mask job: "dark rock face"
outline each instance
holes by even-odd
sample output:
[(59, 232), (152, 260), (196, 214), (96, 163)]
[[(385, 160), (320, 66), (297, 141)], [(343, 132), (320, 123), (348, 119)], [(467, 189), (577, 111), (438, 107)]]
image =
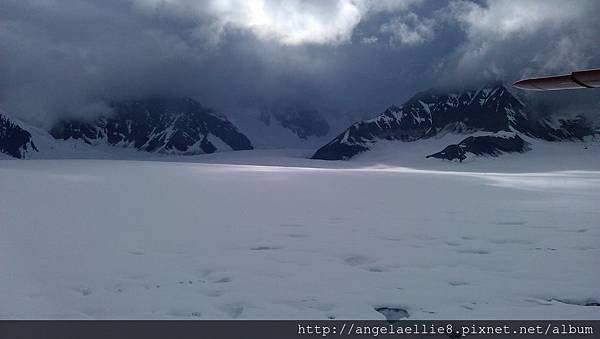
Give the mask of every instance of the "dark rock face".
[(313, 155), (312, 159), (329, 160), (349, 160), (352, 156), (366, 151), (370, 149), (366, 146), (356, 142), (349, 143), (338, 139), (339, 137), (322, 147)]
[(467, 154), (470, 153), (479, 156), (485, 155), (492, 156), (497, 156), (503, 153), (508, 153), (515, 152), (522, 153), (529, 150), (529, 144), (516, 134), (510, 135), (498, 135), (476, 136), (470, 136), (463, 140), (459, 144), (449, 145), (443, 150), (437, 153), (429, 155), (425, 158), (436, 158), (450, 160), (457, 160), (461, 162), (467, 158)]
[(7, 116), (0, 113), (0, 153), (4, 153), (16, 158), (23, 159), (29, 158), (32, 152), (39, 152), (32, 140), (31, 134), (15, 123)]
[(225, 118), (202, 106), (191, 98), (183, 99), (152, 99), (141, 101), (131, 101), (115, 102), (111, 106), (115, 113), (107, 117), (102, 117), (91, 123), (74, 120), (60, 121), (51, 129), (50, 134), (57, 139), (78, 139), (90, 144), (97, 144), (105, 142), (111, 145), (125, 147), (132, 147), (142, 151), (175, 154), (192, 154), (213, 153), (225, 145), (234, 150), (248, 150), (253, 148), (248, 138), (237, 130), (235, 126)]
[(306, 139), (312, 136), (324, 136), (329, 133), (330, 127), (328, 123), (318, 111), (313, 109), (300, 109), (292, 107), (288, 107), (282, 108), (280, 107), (270, 111), (262, 113), (260, 118), (266, 125), (270, 125), (272, 117), (285, 128), (289, 129), (301, 139)]
[[(432, 90), (417, 94), (400, 107), (392, 106), (374, 119), (358, 122), (353, 125), (315, 153), (313, 158), (327, 160), (345, 160), (369, 149), (369, 145), (383, 139), (409, 142), (449, 133), (467, 134), (478, 131), (494, 133), (517, 132), (528, 136), (552, 141), (581, 139), (586, 136), (598, 133), (584, 119), (562, 120), (557, 123), (552, 123), (546, 120), (530, 119), (526, 106), (500, 84), (495, 83), (477, 89), (454, 93), (443, 93)], [(487, 139), (475, 139), (477, 143)]]

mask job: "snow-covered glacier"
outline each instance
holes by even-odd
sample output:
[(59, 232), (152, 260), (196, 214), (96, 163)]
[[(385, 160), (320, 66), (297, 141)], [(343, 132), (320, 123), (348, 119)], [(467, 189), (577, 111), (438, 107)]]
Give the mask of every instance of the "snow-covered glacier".
[[(384, 319), (384, 310), (393, 310), (412, 319), (506, 318), (511, 319), (598, 319), (600, 315), (600, 210), (600, 161), (598, 144), (551, 143), (539, 145), (526, 157), (521, 154), (459, 164), (407, 158), (392, 160), (393, 153), (374, 150), (349, 162), (308, 161), (309, 152), (271, 151), (247, 151), (151, 160), (0, 160), (0, 317), (4, 319), (26, 318), (75, 319)], [(449, 142), (434, 139), (421, 143), (406, 143), (407, 147), (422, 147), (425, 153)], [(398, 151), (397, 156), (423, 153)]]

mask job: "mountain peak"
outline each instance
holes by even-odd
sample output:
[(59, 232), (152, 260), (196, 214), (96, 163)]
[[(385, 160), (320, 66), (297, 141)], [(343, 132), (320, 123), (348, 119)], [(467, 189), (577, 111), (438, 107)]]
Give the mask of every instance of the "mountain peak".
[[(526, 106), (509, 92), (500, 81), (493, 81), (475, 88), (452, 90), (432, 89), (418, 93), (400, 107), (392, 106), (375, 118), (357, 123), (317, 151), (313, 157), (317, 159), (347, 159), (361, 152), (368, 150), (370, 145), (382, 139), (410, 142), (450, 133), (459, 134), (471, 134), (475, 132), (484, 132), (488, 134), (516, 133), (548, 140), (580, 139), (584, 136), (594, 134), (594, 130), (578, 122), (562, 123), (558, 128), (546, 123), (530, 119)], [(472, 149), (483, 147), (481, 143), (491, 143), (494, 138), (477, 138)], [(485, 149), (492, 149), (486, 145)]]
[(0, 153), (4, 153), (19, 159), (29, 158), (33, 152), (37, 152), (38, 150), (32, 139), (32, 135), (24, 129), (15, 121), (2, 111), (0, 109)]

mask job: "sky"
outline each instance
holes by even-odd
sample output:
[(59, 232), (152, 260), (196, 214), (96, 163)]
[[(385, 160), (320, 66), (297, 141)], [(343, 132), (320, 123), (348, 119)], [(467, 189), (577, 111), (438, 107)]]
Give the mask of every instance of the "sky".
[[(114, 100), (137, 99), (152, 96), (191, 96), (227, 115), (247, 114), (275, 105), (295, 105), (320, 110), (329, 120), (372, 116), (393, 104), (400, 104), (417, 92), (435, 87), (447, 88), (473, 86), (491, 80), (500, 80), (508, 84), (527, 76), (567, 73), (577, 69), (600, 68), (600, 1), (594, 0), (261, 0), (1, 0), (0, 5), (0, 108), (25, 121), (48, 128), (57, 118), (76, 116), (90, 118), (107, 110), (107, 103)], [(596, 90), (563, 93), (523, 93), (542, 114), (600, 111), (600, 97)]]

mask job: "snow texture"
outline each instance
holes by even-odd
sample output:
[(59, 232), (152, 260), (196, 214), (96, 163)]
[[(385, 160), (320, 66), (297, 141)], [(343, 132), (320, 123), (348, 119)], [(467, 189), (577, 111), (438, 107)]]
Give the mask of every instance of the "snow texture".
[(432, 153), (450, 142), (460, 142), (460, 136), (450, 136), (456, 140), (431, 138), (420, 143), (378, 143), (371, 151), (346, 162), (308, 160), (311, 151), (243, 151), (184, 157), (160, 157), (131, 160), (0, 160), (0, 318), (101, 319), (386, 319), (495, 319), (600, 319), (600, 283), (600, 145), (596, 143), (551, 143), (529, 140), (537, 145), (529, 154), (510, 154), (505, 157), (468, 159), (461, 164), (427, 159), (413, 154)]

